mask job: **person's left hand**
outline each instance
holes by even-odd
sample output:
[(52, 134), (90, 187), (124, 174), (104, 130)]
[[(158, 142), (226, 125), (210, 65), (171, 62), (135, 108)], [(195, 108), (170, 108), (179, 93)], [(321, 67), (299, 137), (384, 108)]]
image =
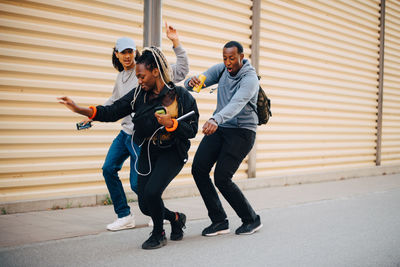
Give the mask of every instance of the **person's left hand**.
[(179, 43), (179, 38), (177, 30), (173, 27), (168, 25), (166, 21), (165, 23), (166, 33), (168, 39), (169, 39), (173, 42), (173, 46), (175, 47), (179, 46), (180, 42)]
[(154, 113), (155, 116), (159, 124), (160, 124), (166, 127), (166, 128), (170, 128), (173, 127), (173, 122), (170, 114), (160, 114)]

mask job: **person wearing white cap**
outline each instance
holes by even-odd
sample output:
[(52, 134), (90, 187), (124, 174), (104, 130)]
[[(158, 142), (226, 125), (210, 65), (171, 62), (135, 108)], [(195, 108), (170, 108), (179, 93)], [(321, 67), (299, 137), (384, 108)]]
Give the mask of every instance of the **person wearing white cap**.
[[(131, 141), (132, 137), (133, 129), (132, 117), (130, 115), (123, 118), (121, 122), (122, 129), (111, 145), (107, 154), (103, 167), (103, 174), (114, 208), (114, 210), (118, 217), (114, 222), (107, 225), (107, 229), (111, 231), (116, 231), (135, 227), (134, 215), (131, 213), (123, 187), (120, 179), (118, 173), (126, 159), (130, 158), (130, 185), (132, 190), (137, 194), (137, 174), (134, 167), (136, 156), (132, 147), (133, 145), (136, 152), (141, 151), (137, 144)], [(138, 80), (135, 74), (135, 59), (141, 55), (137, 50), (135, 42), (131, 38), (125, 37), (117, 39), (112, 55), (112, 61), (114, 68), (119, 71), (111, 97), (103, 105), (111, 105), (134, 88), (138, 86)], [(186, 52), (180, 44), (178, 34), (176, 29), (166, 24), (166, 32), (167, 38), (171, 40), (173, 44), (173, 49), (177, 58), (176, 64), (172, 65), (172, 81), (175, 83), (182, 81), (189, 71), (189, 66)], [(90, 120), (84, 120), (85, 123)]]

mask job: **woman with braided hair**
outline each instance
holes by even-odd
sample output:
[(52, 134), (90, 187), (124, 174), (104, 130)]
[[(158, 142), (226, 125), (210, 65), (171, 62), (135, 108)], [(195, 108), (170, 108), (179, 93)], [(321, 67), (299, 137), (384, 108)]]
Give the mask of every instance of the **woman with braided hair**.
[[(175, 85), (171, 82), (170, 67), (165, 57), (158, 48), (145, 48), (136, 63), (136, 74), (139, 86), (111, 105), (85, 108), (77, 105), (68, 97), (62, 97), (58, 100), (74, 112), (87, 116), (94, 120), (106, 122), (115, 121), (135, 112), (133, 119), (134, 127), (133, 141), (141, 146), (141, 151), (135, 167), (138, 173), (138, 198), (141, 211), (152, 218), (154, 225), (151, 235), (142, 245), (142, 249), (153, 249), (162, 247), (167, 243), (163, 226), (163, 218), (171, 221), (171, 240), (181, 240), (183, 236), (183, 228), (185, 227), (186, 217), (183, 213), (173, 212), (165, 207), (161, 197), (164, 190), (180, 171), (187, 160), (190, 143), (189, 139), (194, 138), (197, 132), (199, 115), (196, 102), (192, 95), (186, 89)], [(177, 118), (194, 110), (194, 115), (178, 121)], [(157, 114), (160, 109), (166, 114)]]
[[(107, 230), (114, 231), (129, 229), (135, 227), (135, 222), (134, 215), (128, 204), (125, 192), (120, 178), (119, 173), (125, 161), (129, 158), (131, 167), (129, 174), (130, 187), (137, 195), (137, 173), (133, 167), (137, 157), (134, 151), (139, 155), (140, 149), (136, 144), (131, 145), (133, 129), (132, 117), (129, 115), (121, 119), (121, 123), (122, 129), (113, 141), (107, 153), (102, 169), (104, 178), (113, 206), (117, 219), (106, 225)], [(116, 79), (113, 91), (111, 97), (102, 105), (110, 105), (133, 89), (139, 85), (135, 73), (136, 66), (135, 61), (140, 56), (135, 43), (131, 38), (123, 37), (117, 40), (112, 53), (112, 62), (114, 67), (119, 73)], [(189, 67), (187, 55), (179, 40), (178, 32), (175, 28), (165, 23), (166, 33), (167, 38), (172, 41), (173, 46), (173, 50), (176, 56), (176, 64), (171, 64), (172, 82), (177, 83), (183, 80), (189, 71)], [(81, 122), (85, 124), (91, 120), (87, 119)]]

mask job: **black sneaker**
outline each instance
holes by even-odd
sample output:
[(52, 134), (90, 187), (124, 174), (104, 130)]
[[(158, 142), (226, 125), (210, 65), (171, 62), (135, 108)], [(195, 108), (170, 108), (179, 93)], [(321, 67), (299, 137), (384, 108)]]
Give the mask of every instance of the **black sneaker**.
[(142, 245), (142, 249), (156, 249), (166, 245), (167, 244), (167, 240), (165, 236), (165, 232), (164, 231), (160, 234), (154, 234), (152, 231), (151, 235), (148, 240), (145, 241)]
[(182, 229), (184, 229), (186, 228), (185, 224), (186, 220), (186, 215), (182, 213), (178, 213), (176, 212), (177, 219), (173, 221), (171, 221), (171, 232), (170, 239), (175, 241), (180, 240), (182, 240), (184, 233)]
[(202, 235), (205, 236), (213, 236), (230, 233), (229, 224), (228, 220), (223, 220), (225, 221), (213, 223), (202, 231)]
[(246, 234), (248, 235), (252, 234), (262, 228), (263, 224), (261, 224), (260, 217), (258, 214), (254, 222), (250, 223), (244, 223), (234, 232), (238, 235)]

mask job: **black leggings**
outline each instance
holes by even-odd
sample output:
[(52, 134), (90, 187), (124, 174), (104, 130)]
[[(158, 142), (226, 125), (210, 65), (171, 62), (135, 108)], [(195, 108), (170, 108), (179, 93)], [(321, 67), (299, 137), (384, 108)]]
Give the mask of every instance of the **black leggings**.
[[(179, 156), (176, 147), (174, 146), (170, 148), (163, 149), (150, 145), (151, 174), (145, 176), (138, 174), (138, 200), (140, 209), (142, 213), (151, 217), (154, 223), (153, 233), (161, 233), (163, 230), (163, 222), (164, 218), (170, 221), (175, 220), (175, 213), (165, 208), (163, 201), (161, 197), (163, 192), (171, 181), (179, 174), (184, 164), (183, 160)], [(138, 162), (137, 170), (141, 173), (146, 174), (149, 170), (147, 145), (146, 141), (142, 147)]]

